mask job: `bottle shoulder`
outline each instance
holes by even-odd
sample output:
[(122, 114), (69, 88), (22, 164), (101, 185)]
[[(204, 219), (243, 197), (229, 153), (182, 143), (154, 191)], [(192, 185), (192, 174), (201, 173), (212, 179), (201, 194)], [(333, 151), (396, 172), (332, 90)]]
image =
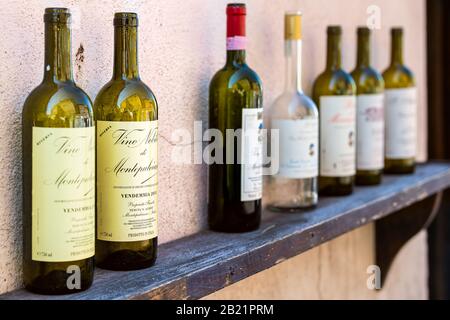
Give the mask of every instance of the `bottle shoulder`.
[(318, 118), (318, 109), (316, 105), (312, 99), (308, 96), (301, 92), (295, 91), (293, 92), (285, 92), (278, 97), (277, 98), (272, 105), (267, 108), (268, 117), (272, 120), (279, 119), (291, 120), (307, 118)]
[(156, 98), (151, 89), (143, 82), (139, 79), (133, 80), (113, 79), (102, 87), (97, 96), (94, 103), (94, 110), (97, 120), (102, 120), (127, 121), (125, 120), (136, 121), (142, 118), (142, 114), (146, 120), (157, 120), (158, 106)]
[(407, 67), (403, 65), (393, 65), (388, 68), (383, 72), (383, 76), (385, 83), (386, 89), (395, 88), (404, 88), (411, 87), (415, 86), (415, 78), (413, 72)]
[(369, 94), (382, 93), (384, 90), (384, 80), (382, 76), (378, 71), (371, 67), (366, 67), (362, 68), (356, 68), (351, 74), (354, 80), (357, 87), (357, 94)]
[(75, 118), (87, 118), (91, 119), (93, 116), (93, 105), (88, 95), (79, 87), (74, 82), (54, 83), (43, 82), (33, 90), (28, 96), (24, 104), (23, 111), (23, 118), (24, 122), (30, 122), (36, 126), (43, 126), (64, 127), (71, 126), (70, 122)]
[(142, 99), (147, 99), (152, 100), (156, 102), (155, 96), (151, 89), (143, 82), (140, 80), (120, 80), (112, 79), (107, 83), (103, 86), (97, 95), (94, 105), (101, 103), (114, 101), (119, 105), (122, 100), (126, 99), (131, 96), (137, 96)]
[(255, 71), (253, 71), (248, 65), (244, 64), (238, 67), (236, 66), (226, 66), (219, 70), (214, 76), (211, 81), (210, 86), (211, 90), (223, 88), (232, 88), (236, 86), (244, 86), (248, 85), (255, 89), (262, 91), (262, 83), (260, 78)]
[(317, 97), (325, 95), (356, 95), (356, 85), (351, 75), (342, 69), (338, 69), (334, 70), (327, 70), (320, 74), (314, 83), (313, 88), (313, 95), (315, 101)]

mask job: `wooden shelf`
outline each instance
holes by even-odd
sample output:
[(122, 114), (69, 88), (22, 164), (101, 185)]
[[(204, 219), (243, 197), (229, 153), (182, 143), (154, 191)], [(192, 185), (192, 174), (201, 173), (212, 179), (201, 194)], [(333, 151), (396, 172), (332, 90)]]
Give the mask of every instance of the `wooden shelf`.
[(85, 292), (64, 296), (44, 296), (32, 294), (22, 289), (0, 296), (0, 299), (179, 299), (195, 299), (200, 298), (257, 273), (366, 224), (383, 219), (432, 197), (450, 187), (450, 164), (435, 162), (418, 166), (416, 174), (407, 176), (386, 176), (382, 185), (374, 187), (357, 188), (352, 196), (340, 198), (322, 198), (318, 207), (314, 210), (298, 214), (277, 214), (264, 212), (264, 221), (260, 230), (252, 233), (235, 235), (224, 234), (207, 231), (160, 246), (157, 264), (153, 267), (145, 270), (129, 272), (113, 272), (97, 269), (93, 286)]

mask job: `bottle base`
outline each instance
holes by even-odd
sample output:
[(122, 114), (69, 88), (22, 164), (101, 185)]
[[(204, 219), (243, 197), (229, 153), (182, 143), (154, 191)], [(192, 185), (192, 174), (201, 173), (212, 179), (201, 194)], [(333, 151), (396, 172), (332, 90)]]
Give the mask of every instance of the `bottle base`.
[(385, 174), (400, 175), (405, 175), (414, 174), (416, 169), (414, 165), (413, 167), (394, 167), (386, 168), (384, 172)]
[(286, 205), (276, 204), (268, 205), (268, 210), (279, 213), (293, 213), (291, 214), (306, 212), (304, 211), (309, 211), (313, 210), (317, 207), (317, 203), (309, 203), (311, 204), (297, 205)]
[(354, 188), (354, 182), (355, 176), (351, 176), (347, 177), (319, 177), (319, 196), (334, 197), (339, 197), (348, 196), (353, 194)]
[(366, 171), (368, 172), (361, 171), (363, 172), (358, 172), (355, 178), (355, 181), (356, 185), (361, 186), (373, 186), (380, 185), (382, 182), (382, 172), (380, 171)]
[(93, 282), (93, 279), (85, 280), (87, 279), (81, 279), (80, 287), (79, 289), (75, 288), (71, 289), (68, 286), (67, 282), (68, 278), (68, 274), (64, 271), (59, 270), (55, 270), (44, 276), (40, 276), (35, 279), (30, 283), (25, 285), (25, 289), (31, 292), (36, 294), (49, 295), (60, 295), (73, 294), (77, 293), (82, 292), (90, 288)]
[(111, 253), (102, 260), (96, 263), (97, 267), (108, 270), (115, 271), (129, 271), (145, 269), (150, 267), (154, 265), (156, 261), (156, 255), (150, 257), (145, 254), (131, 250), (122, 250)]
[(253, 232), (259, 229), (260, 227), (260, 223), (259, 223), (255, 225), (233, 226), (214, 226), (210, 225), (209, 228), (211, 231), (224, 233), (233, 234), (239, 234)]
[(415, 159), (396, 159), (394, 160), (390, 159), (386, 159), (384, 173), (389, 174), (398, 174), (402, 175), (405, 174), (412, 174), (415, 172), (416, 168), (416, 163)]
[(326, 187), (319, 191), (319, 195), (321, 196), (330, 197), (344, 197), (353, 194), (353, 186), (340, 186), (338, 187)]

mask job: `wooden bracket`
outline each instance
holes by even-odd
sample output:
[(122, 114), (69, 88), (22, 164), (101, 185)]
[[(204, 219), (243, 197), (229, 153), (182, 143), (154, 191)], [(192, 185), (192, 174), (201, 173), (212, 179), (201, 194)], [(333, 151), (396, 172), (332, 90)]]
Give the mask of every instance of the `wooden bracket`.
[(376, 265), (380, 267), (382, 284), (387, 277), (390, 269), (395, 258), (406, 243), (421, 231), (427, 229), (436, 217), (442, 202), (443, 192), (440, 192), (419, 202), (413, 204), (399, 211), (380, 220), (376, 221), (375, 227), (376, 241)]

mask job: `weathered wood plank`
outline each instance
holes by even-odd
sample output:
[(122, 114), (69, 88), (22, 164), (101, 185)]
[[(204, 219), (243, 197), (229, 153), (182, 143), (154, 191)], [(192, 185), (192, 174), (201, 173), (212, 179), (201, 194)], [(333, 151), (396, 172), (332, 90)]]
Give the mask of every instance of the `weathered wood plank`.
[(207, 231), (160, 246), (159, 257), (156, 265), (150, 269), (131, 272), (112, 272), (98, 269), (93, 286), (88, 291), (72, 295), (55, 297), (41, 296), (29, 293), (24, 290), (19, 290), (0, 296), (1, 299), (197, 299), (259, 272), (368, 223), (376, 221), (413, 204), (421, 201), (445, 189), (450, 187), (450, 163), (431, 163), (419, 166), (416, 174), (408, 176), (386, 176), (383, 185), (374, 187), (358, 188), (353, 196), (342, 198), (323, 198), (317, 209), (299, 214), (277, 214), (266, 212), (261, 229), (253, 233), (235, 235), (216, 233)]

